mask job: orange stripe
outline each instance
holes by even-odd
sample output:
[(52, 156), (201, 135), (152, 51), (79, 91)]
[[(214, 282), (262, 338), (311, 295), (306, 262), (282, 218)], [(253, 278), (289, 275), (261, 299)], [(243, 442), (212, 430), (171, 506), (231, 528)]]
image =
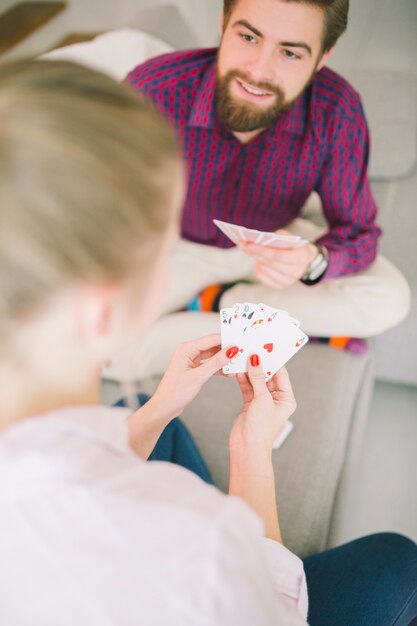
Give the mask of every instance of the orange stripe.
[(211, 285), (204, 290), (200, 295), (200, 305), (202, 311), (211, 311), (213, 303), (221, 288), (219, 285)]
[(344, 350), (345, 349), (347, 344), (350, 339), (350, 337), (331, 337), (329, 342), (331, 346), (335, 348), (340, 350)]

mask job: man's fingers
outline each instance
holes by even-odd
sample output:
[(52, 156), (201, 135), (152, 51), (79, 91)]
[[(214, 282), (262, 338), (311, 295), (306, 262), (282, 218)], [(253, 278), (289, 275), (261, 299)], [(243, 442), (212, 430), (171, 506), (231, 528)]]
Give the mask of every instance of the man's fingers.
[(293, 265), (297, 263), (298, 253), (299, 255), (298, 248), (293, 248), (279, 249), (252, 243), (246, 243), (242, 244), (239, 244), (239, 248), (247, 254), (259, 261), (262, 262), (268, 261), (269, 263), (274, 262), (286, 265)]
[(243, 244), (239, 244), (239, 247), (243, 252), (256, 259), (264, 262), (273, 260), (275, 258), (277, 250), (273, 248), (267, 246), (263, 246), (251, 243), (245, 243)]
[(285, 288), (293, 284), (294, 280), (283, 274), (276, 272), (267, 272), (264, 268), (260, 268), (256, 270), (256, 276), (259, 281), (266, 285), (277, 289), (281, 288)]

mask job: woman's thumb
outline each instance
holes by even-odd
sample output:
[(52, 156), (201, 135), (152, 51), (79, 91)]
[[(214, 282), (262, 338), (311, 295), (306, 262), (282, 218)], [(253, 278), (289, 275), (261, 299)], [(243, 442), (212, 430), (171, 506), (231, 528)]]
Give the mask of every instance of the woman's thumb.
[(266, 388), (265, 377), (262, 366), (260, 364), (259, 356), (256, 354), (254, 354), (249, 357), (248, 362), (248, 376), (253, 388), (255, 394), (259, 393), (264, 392)]
[(234, 349), (233, 347), (228, 349), (222, 349), (200, 366), (200, 370), (204, 375), (208, 379), (218, 371), (228, 364), (231, 359), (237, 354), (238, 348), (235, 347), (236, 352), (233, 352), (232, 358), (230, 355)]

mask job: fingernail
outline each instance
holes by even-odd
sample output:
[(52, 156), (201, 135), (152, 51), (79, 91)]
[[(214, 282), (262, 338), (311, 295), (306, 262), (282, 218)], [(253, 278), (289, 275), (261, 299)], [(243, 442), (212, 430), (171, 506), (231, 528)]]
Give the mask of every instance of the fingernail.
[(235, 346), (236, 347), (229, 348), (226, 353), (227, 358), (231, 359), (237, 355), (239, 351), (239, 348)]
[(255, 354), (250, 357), (250, 362), (252, 367), (256, 367), (259, 366), (259, 356)]

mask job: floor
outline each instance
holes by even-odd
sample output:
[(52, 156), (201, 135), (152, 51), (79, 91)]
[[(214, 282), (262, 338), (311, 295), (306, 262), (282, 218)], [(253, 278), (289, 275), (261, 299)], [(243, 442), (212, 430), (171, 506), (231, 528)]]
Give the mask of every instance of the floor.
[[(365, 440), (354, 486), (350, 495), (351, 512), (342, 529), (340, 540), (346, 540), (371, 532), (386, 530), (402, 532), (417, 540), (417, 389), (377, 382), (375, 389)], [(337, 69), (348, 67), (399, 69), (417, 73), (417, 0), (351, 0), (349, 32), (340, 41), (331, 63)], [(116, 3), (103, 0), (69, 0), (68, 10), (4, 58), (40, 53), (52, 46), (69, 32), (102, 30), (126, 24), (141, 7), (156, 3), (149, 0), (120, 0)], [(182, 9), (190, 24), (199, 24), (196, 28), (202, 45), (216, 44), (218, 38), (218, 15), (222, 4), (220, 0), (177, 0), (176, 4)], [(110, 401), (118, 394), (112, 386), (105, 386), (104, 393), (106, 400)], [(15, 4), (15, 0), (2, 0), (2, 11)]]

